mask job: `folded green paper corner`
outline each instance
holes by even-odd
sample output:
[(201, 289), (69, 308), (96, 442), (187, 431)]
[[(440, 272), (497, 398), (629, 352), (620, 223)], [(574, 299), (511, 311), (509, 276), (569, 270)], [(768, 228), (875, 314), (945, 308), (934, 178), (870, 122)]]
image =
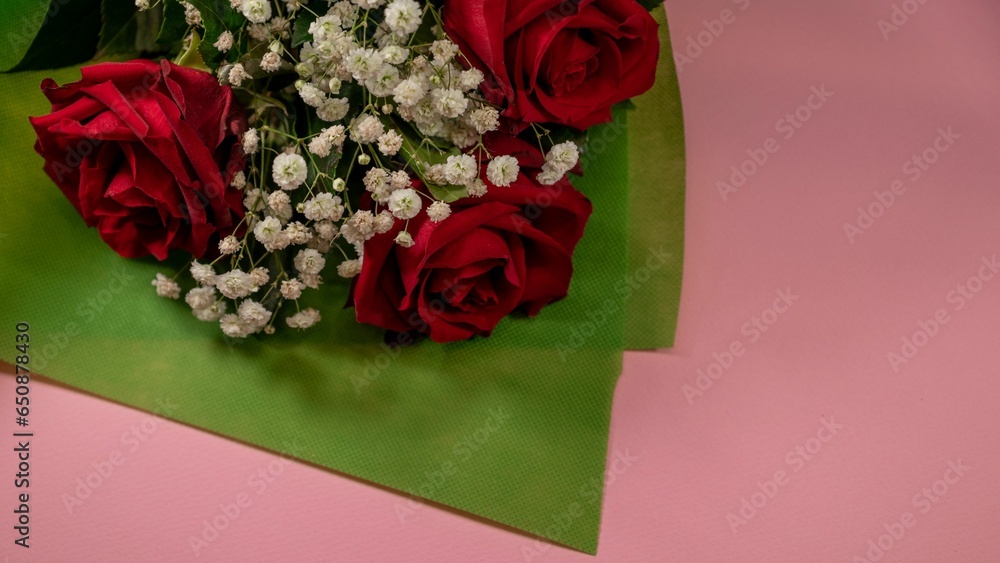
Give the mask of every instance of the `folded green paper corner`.
[[(683, 249), (684, 165), (680, 101), (663, 9), (657, 9), (663, 45), (656, 88), (635, 101), (635, 110), (618, 110), (615, 122), (594, 130), (586, 176), (574, 183), (593, 200), (596, 209), (575, 257), (576, 273), (569, 297), (533, 319), (505, 319), (490, 338), (445, 345), (420, 344), (399, 350), (383, 346), (380, 330), (355, 324), (351, 310), (342, 310), (348, 286), (333, 283), (309, 304), (322, 310), (324, 321), (310, 331), (242, 344), (225, 341), (213, 324), (197, 323), (183, 304), (155, 297), (149, 282), (164, 264), (123, 259), (107, 248), (43, 174), (27, 118), (48, 110), (36, 87), (48, 75), (61, 83), (77, 79), (77, 69), (0, 76), (2, 144), (7, 161), (7, 180), (0, 192), (0, 225), (7, 236), (0, 240), (0, 284), (4, 289), (0, 332), (11, 335), (19, 322), (31, 324), (31, 369), (65, 384), (151, 412), (165, 400), (177, 406), (170, 418), (493, 520), (589, 553), (596, 552), (612, 396), (625, 349), (671, 346), (679, 299)], [(413, 516), (410, 503), (396, 506), (401, 520)], [(13, 346), (0, 357), (13, 362)]]

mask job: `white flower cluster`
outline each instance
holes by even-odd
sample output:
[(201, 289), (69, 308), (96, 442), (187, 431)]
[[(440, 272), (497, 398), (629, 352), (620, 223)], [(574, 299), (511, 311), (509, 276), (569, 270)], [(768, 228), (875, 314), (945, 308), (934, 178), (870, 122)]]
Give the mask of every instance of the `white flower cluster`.
[[(452, 215), (450, 200), (457, 195), (475, 198), (512, 185), (521, 172), (517, 157), (490, 153), (483, 137), (500, 128), (500, 114), (479, 89), (484, 77), (481, 71), (463, 66), (458, 46), (447, 38), (439, 26), (440, 16), (432, 2), (412, 0), (328, 0), (311, 4), (305, 0), (230, 0), (230, 6), (246, 16), (246, 28), (225, 30), (211, 44), (228, 58), (218, 69), (219, 81), (247, 91), (253, 99), (248, 129), (239, 140), (249, 166), (231, 175), (228, 189), (241, 191), (245, 216), (234, 232), (218, 241), (218, 257), (210, 263), (192, 262), (188, 271), (197, 285), (183, 296), (196, 319), (217, 323), (227, 336), (237, 338), (274, 331), (280, 320), (290, 328), (305, 329), (320, 321), (320, 313), (299, 303), (306, 290), (320, 288), (325, 270), (335, 269), (338, 277), (351, 278), (362, 273), (365, 242), (378, 235), (392, 236), (401, 249), (414, 246), (415, 234), (408, 231), (414, 219), (432, 228)], [(554, 184), (576, 165), (579, 155), (576, 145), (568, 141), (551, 147), (537, 182)], [(178, 300), (183, 293), (178, 282), (159, 273), (153, 283), (159, 296)], [(203, 26), (200, 13), (192, 6), (183, 2), (188, 25)], [(309, 40), (300, 45), (302, 24), (297, 19), (306, 17)], [(138, 7), (147, 8), (151, 0), (136, 0)]]

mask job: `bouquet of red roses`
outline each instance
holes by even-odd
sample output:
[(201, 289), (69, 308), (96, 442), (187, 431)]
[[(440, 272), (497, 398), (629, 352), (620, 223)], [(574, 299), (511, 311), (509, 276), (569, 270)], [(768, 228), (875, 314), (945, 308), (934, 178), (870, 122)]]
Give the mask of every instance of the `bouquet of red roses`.
[(53, 112), (31, 119), (46, 171), (83, 218), (114, 251), (127, 258), (184, 256), (185, 266), (151, 280), (159, 297), (184, 300), (196, 319), (218, 323), (227, 337), (240, 338), (285, 327), (305, 329), (320, 321), (320, 312), (299, 300), (331, 276), (353, 279), (349, 300), (358, 320), (409, 337), (425, 334), (439, 343), (489, 335), (500, 319), (518, 310), (530, 316), (567, 295), (573, 271), (573, 253), (592, 211), (590, 201), (572, 186), (568, 175), (582, 173), (579, 162), (588, 127), (611, 120), (613, 106), (652, 87), (659, 50), (656, 22), (636, 0), (339, 0), (135, 0), (136, 8), (161, 20), (152, 57), (83, 67), (81, 81), (59, 86), (49, 79), (41, 85)]

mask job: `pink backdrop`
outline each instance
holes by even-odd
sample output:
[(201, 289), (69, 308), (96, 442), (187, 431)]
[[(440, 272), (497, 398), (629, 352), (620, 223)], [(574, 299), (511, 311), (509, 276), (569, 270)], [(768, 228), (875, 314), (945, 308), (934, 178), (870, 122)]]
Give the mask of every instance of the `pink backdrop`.
[[(616, 394), (609, 452), (613, 477), (607, 488), (599, 561), (832, 561), (983, 562), (1000, 560), (996, 531), (1000, 499), (998, 471), (1000, 277), (992, 259), (1000, 254), (1000, 194), (994, 178), (1000, 145), (1000, 5), (993, 0), (916, 0), (894, 1), (694, 0), (667, 2), (675, 50), (690, 57), (680, 62), (689, 150), (688, 240), (678, 346), (664, 353), (630, 353)], [(423, 506), (401, 523), (396, 511), (405, 497), (309, 466), (278, 461), (275, 455), (49, 384), (35, 384), (31, 557), (11, 544), (11, 438), (6, 438), (2, 460), (2, 548), (11, 561), (173, 561), (193, 558), (189, 537), (201, 535), (204, 519), (225, 522), (225, 530), (199, 548), (199, 561), (592, 561), (590, 557), (437, 508)], [(64, 502), (88, 478), (96, 487), (69, 511)], [(232, 519), (219, 508), (238, 499), (245, 504)], [(96, 478), (116, 450), (121, 456), (110, 475)], [(13, 395), (13, 378), (1, 377), (3, 402)]]

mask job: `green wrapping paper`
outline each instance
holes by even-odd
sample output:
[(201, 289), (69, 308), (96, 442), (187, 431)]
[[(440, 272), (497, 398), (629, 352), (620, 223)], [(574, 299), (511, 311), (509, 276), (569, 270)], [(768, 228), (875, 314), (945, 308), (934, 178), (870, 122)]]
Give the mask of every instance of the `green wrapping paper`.
[(685, 152), (683, 117), (678, 79), (671, 50), (665, 10), (658, 9), (652, 13), (660, 25), (661, 50), (655, 88), (633, 100), (636, 108), (628, 120), (629, 234), (628, 270), (625, 279), (618, 287), (626, 303), (625, 349), (653, 349), (673, 346), (680, 301), (684, 242)]
[[(427, 341), (395, 351), (383, 345), (381, 330), (355, 323), (352, 310), (343, 308), (349, 286), (328, 273), (326, 286), (304, 305), (320, 308), (324, 320), (305, 333), (282, 328), (274, 337), (227, 342), (214, 324), (196, 321), (184, 303), (156, 297), (150, 282), (158, 271), (172, 274), (180, 264), (123, 259), (106, 247), (43, 173), (27, 116), (46, 113), (49, 107), (37, 87), (44, 76), (62, 83), (79, 79), (78, 69), (0, 76), (0, 143), (6, 158), (6, 181), (0, 191), (0, 287), (4, 288), (0, 330), (12, 343), (16, 323), (30, 323), (32, 372), (142, 410), (156, 411), (166, 402), (175, 405), (170, 418), (483, 517), (589, 553), (596, 553), (612, 396), (626, 346), (657, 347), (671, 344), (679, 294), (683, 223), (683, 148), (635, 141), (647, 135), (658, 143), (684, 142), (666, 24), (661, 26), (662, 49), (657, 88), (636, 102), (636, 111), (616, 110), (614, 123), (594, 128), (592, 137), (608, 140), (588, 153), (586, 176), (573, 182), (593, 200), (595, 210), (575, 256), (576, 272), (568, 298), (543, 310), (535, 319), (507, 318), (490, 338), (443, 345)], [(632, 292), (614, 290), (643, 264), (653, 241), (664, 263)], [(394, 509), (402, 521), (415, 517), (420, 504), (401, 499)], [(2, 360), (14, 362), (14, 345), (0, 347)], [(661, 171), (654, 174), (635, 170), (635, 164), (655, 164)]]

